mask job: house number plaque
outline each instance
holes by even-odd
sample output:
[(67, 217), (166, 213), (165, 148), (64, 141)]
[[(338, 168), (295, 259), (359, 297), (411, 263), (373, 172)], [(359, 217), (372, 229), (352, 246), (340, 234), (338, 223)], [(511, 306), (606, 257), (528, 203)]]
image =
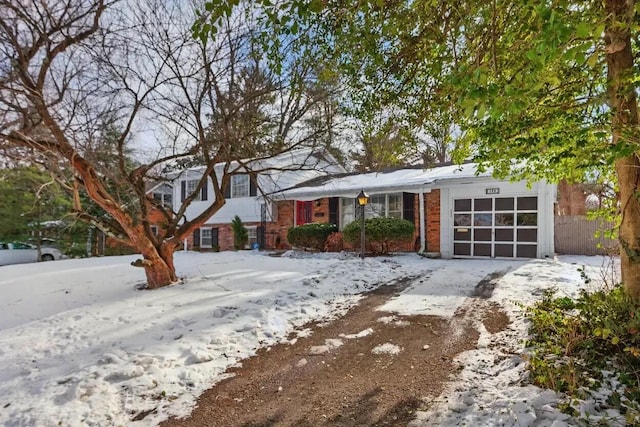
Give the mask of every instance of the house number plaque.
[(485, 190), (487, 195), (498, 194), (500, 193), (500, 189), (498, 188), (486, 188), (486, 190)]

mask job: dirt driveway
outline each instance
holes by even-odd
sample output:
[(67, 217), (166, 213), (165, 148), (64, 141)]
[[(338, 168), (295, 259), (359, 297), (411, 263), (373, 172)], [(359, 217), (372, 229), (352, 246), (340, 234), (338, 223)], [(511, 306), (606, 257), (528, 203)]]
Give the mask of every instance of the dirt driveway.
[(479, 334), (474, 327), (474, 319), (480, 319), (489, 332), (495, 333), (504, 329), (509, 321), (505, 313), (497, 306), (486, 301), (488, 284), (495, 277), (489, 277), (478, 284), (476, 296), (470, 296), (451, 319), (429, 316), (399, 316), (376, 309), (403, 289), (413, 278), (407, 278), (369, 293), (343, 317), (326, 324), (307, 325), (313, 333), (290, 344), (283, 344), (259, 351), (257, 355), (243, 362), (242, 367), (229, 370), (234, 376), (218, 383), (199, 398), (196, 408), (188, 419), (172, 419), (160, 425), (165, 427), (212, 426), (403, 426), (413, 419), (415, 411), (427, 407), (431, 399), (439, 395), (445, 384), (458, 371), (453, 359), (459, 353), (476, 347)]

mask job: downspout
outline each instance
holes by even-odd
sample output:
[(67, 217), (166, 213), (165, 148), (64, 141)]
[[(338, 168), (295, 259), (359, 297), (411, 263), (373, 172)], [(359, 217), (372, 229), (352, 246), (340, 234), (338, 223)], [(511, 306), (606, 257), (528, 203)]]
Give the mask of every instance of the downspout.
[(424, 195), (424, 188), (420, 188), (419, 197), (419, 205), (420, 227), (420, 248), (419, 253), (422, 254), (424, 253), (426, 248), (425, 227), (426, 218), (425, 218)]

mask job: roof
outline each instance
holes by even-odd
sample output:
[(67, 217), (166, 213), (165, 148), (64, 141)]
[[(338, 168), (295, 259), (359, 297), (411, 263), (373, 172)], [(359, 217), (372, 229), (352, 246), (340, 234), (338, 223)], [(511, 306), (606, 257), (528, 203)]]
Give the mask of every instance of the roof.
[[(330, 153), (325, 150), (307, 147), (289, 150), (270, 157), (266, 157), (257, 159), (247, 159), (240, 161), (220, 162), (215, 165), (216, 169), (222, 167), (228, 164), (231, 169), (239, 168), (244, 169), (244, 164), (250, 170), (292, 170), (307, 169), (312, 170), (317, 169), (318, 165), (326, 164), (343, 171), (345, 170)], [(179, 175), (186, 171), (202, 172), (206, 166), (196, 166), (183, 170), (174, 172), (173, 175)]]
[(300, 184), (295, 187), (280, 192), (273, 195), (278, 198), (302, 200), (314, 200), (321, 197), (354, 197), (359, 191), (363, 190), (369, 194), (386, 193), (395, 191), (412, 192), (416, 193), (428, 188), (433, 188), (444, 182), (455, 181), (464, 179), (491, 178), (491, 170), (479, 173), (475, 162), (459, 165), (447, 165), (428, 168), (407, 168), (390, 171), (375, 172), (360, 174), (343, 174), (317, 178)]

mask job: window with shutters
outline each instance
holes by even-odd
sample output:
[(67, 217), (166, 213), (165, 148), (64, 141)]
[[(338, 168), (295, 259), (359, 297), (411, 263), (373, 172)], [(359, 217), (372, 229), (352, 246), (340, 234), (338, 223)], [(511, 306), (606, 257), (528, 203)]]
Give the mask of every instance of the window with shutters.
[(212, 228), (200, 228), (201, 235), (200, 236), (200, 247), (203, 248), (212, 248)]
[[(384, 217), (403, 218), (403, 193), (394, 193), (392, 194), (378, 194), (370, 196), (369, 201), (365, 208), (365, 218)], [(359, 217), (356, 213), (356, 209), (360, 209), (356, 205), (357, 201), (353, 198), (341, 198), (340, 205), (341, 228), (345, 226)]]
[[(187, 180), (186, 189), (188, 195), (193, 194), (198, 186), (199, 180)], [(195, 200), (200, 200), (201, 198), (199, 193), (197, 196), (196, 194)]]
[(249, 175), (233, 175), (231, 178), (231, 198), (249, 197), (250, 193)]
[[(194, 180), (188, 180), (183, 182), (184, 184), (182, 190), (182, 195), (181, 200), (184, 201), (186, 197), (187, 197), (194, 193), (200, 182), (199, 178)], [(207, 184), (205, 183), (200, 191), (195, 195), (194, 201), (198, 201), (207, 200), (207, 187), (206, 189)]]

